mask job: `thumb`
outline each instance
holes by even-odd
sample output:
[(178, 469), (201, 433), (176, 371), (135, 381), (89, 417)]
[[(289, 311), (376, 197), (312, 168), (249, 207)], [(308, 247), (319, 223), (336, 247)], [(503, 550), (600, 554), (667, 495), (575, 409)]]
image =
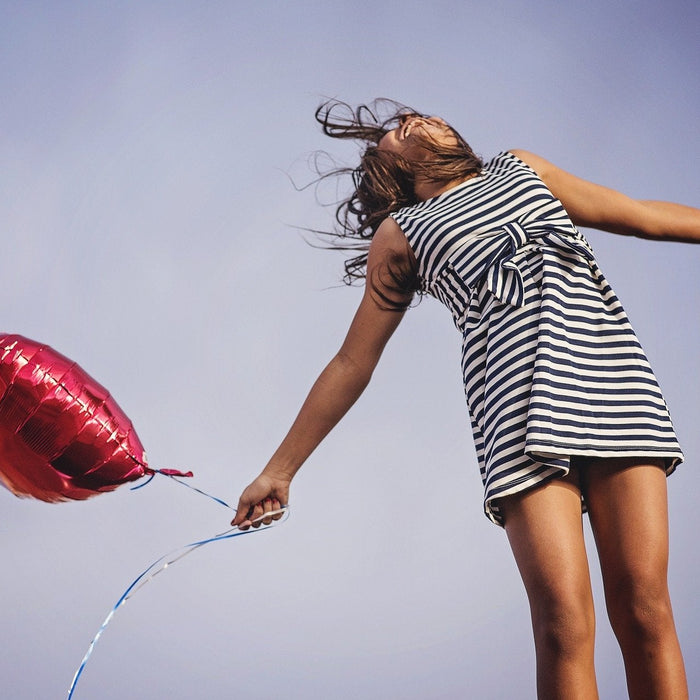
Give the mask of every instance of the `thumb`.
[(235, 527), (240, 525), (250, 520), (255, 506), (245, 495), (245, 492), (240, 498), (236, 510), (236, 514), (234, 518), (231, 522), (231, 525)]

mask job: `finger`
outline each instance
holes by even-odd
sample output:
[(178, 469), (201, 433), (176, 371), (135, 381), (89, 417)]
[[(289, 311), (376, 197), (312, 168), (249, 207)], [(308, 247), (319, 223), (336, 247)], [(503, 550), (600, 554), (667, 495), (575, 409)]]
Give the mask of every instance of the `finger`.
[(271, 507), (272, 505), (272, 519), (275, 521), (280, 520), (284, 514), (283, 507), (279, 500), (273, 497)]
[(259, 528), (262, 522), (263, 508), (263, 503), (259, 502), (253, 507), (251, 515), (249, 517), (250, 522), (254, 528)]
[(262, 504), (263, 511), (261, 515), (252, 517), (250, 524), (254, 527), (258, 527), (262, 525), (268, 526), (272, 524), (274, 520), (279, 520), (284, 514), (287, 506), (279, 506), (279, 508), (272, 508), (274, 504), (274, 498), (271, 501), (271, 509), (269, 511), (264, 501)]
[(272, 522), (272, 516), (268, 514), (273, 510), (274, 510), (272, 506), (272, 498), (266, 498), (263, 502), (263, 516), (267, 516), (262, 519), (262, 525), (270, 525)]
[(245, 499), (241, 497), (238, 504), (235, 517), (231, 520), (231, 525), (235, 527), (239, 527), (242, 529), (247, 529), (250, 525), (249, 521), (252, 510), (252, 505)]

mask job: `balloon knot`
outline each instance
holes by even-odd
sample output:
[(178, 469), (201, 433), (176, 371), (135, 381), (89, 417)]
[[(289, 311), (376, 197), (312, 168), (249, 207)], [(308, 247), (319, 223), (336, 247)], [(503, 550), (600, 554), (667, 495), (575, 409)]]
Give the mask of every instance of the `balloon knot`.
[(168, 476), (186, 477), (187, 478), (194, 476), (192, 471), (183, 472), (179, 470), (171, 469), (156, 469), (155, 472)]

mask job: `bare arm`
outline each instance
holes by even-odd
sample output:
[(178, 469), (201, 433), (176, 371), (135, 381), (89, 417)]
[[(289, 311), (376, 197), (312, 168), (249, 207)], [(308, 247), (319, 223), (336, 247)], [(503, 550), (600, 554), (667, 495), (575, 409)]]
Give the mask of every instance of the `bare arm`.
[(700, 243), (700, 209), (673, 203), (633, 199), (619, 192), (587, 181), (570, 174), (542, 158), (526, 151), (512, 150), (511, 152), (533, 168), (555, 196), (560, 200), (574, 223), (578, 226), (594, 228), (620, 234), (637, 236), (643, 238), (696, 243)]
[[(241, 496), (233, 525), (249, 526), (250, 520), (277, 509), (287, 503), (291, 480), (307, 458), (352, 406), (368, 384), (386, 344), (401, 320), (404, 313), (385, 309), (378, 302), (370, 280), (379, 285), (383, 268), (390, 259), (393, 265), (405, 263), (409, 254), (403, 233), (393, 220), (387, 219), (380, 227), (374, 237), (369, 252), (365, 292), (341, 348), (322, 372), (314, 384), (290, 430), (258, 478), (248, 486)], [(380, 292), (397, 299), (396, 292), (381, 287)]]

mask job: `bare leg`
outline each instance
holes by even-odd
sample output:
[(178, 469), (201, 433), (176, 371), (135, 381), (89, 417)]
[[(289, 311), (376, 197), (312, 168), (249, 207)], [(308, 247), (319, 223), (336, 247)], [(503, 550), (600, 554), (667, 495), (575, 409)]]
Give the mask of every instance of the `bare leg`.
[(593, 460), (581, 468), (581, 481), (599, 554), (609, 617), (624, 657), (629, 695), (633, 700), (648, 699), (686, 699), (688, 692), (682, 656), (675, 629), (667, 583), (668, 547), (668, 523), (666, 477), (659, 463), (652, 459), (621, 459)]
[(538, 699), (543, 700), (592, 700), (598, 698), (594, 667), (595, 619), (588, 564), (583, 537), (580, 492), (574, 478), (554, 480), (541, 487), (523, 494), (505, 498), (500, 504), (505, 515), (506, 532), (526, 589), (530, 605), (536, 650)]

